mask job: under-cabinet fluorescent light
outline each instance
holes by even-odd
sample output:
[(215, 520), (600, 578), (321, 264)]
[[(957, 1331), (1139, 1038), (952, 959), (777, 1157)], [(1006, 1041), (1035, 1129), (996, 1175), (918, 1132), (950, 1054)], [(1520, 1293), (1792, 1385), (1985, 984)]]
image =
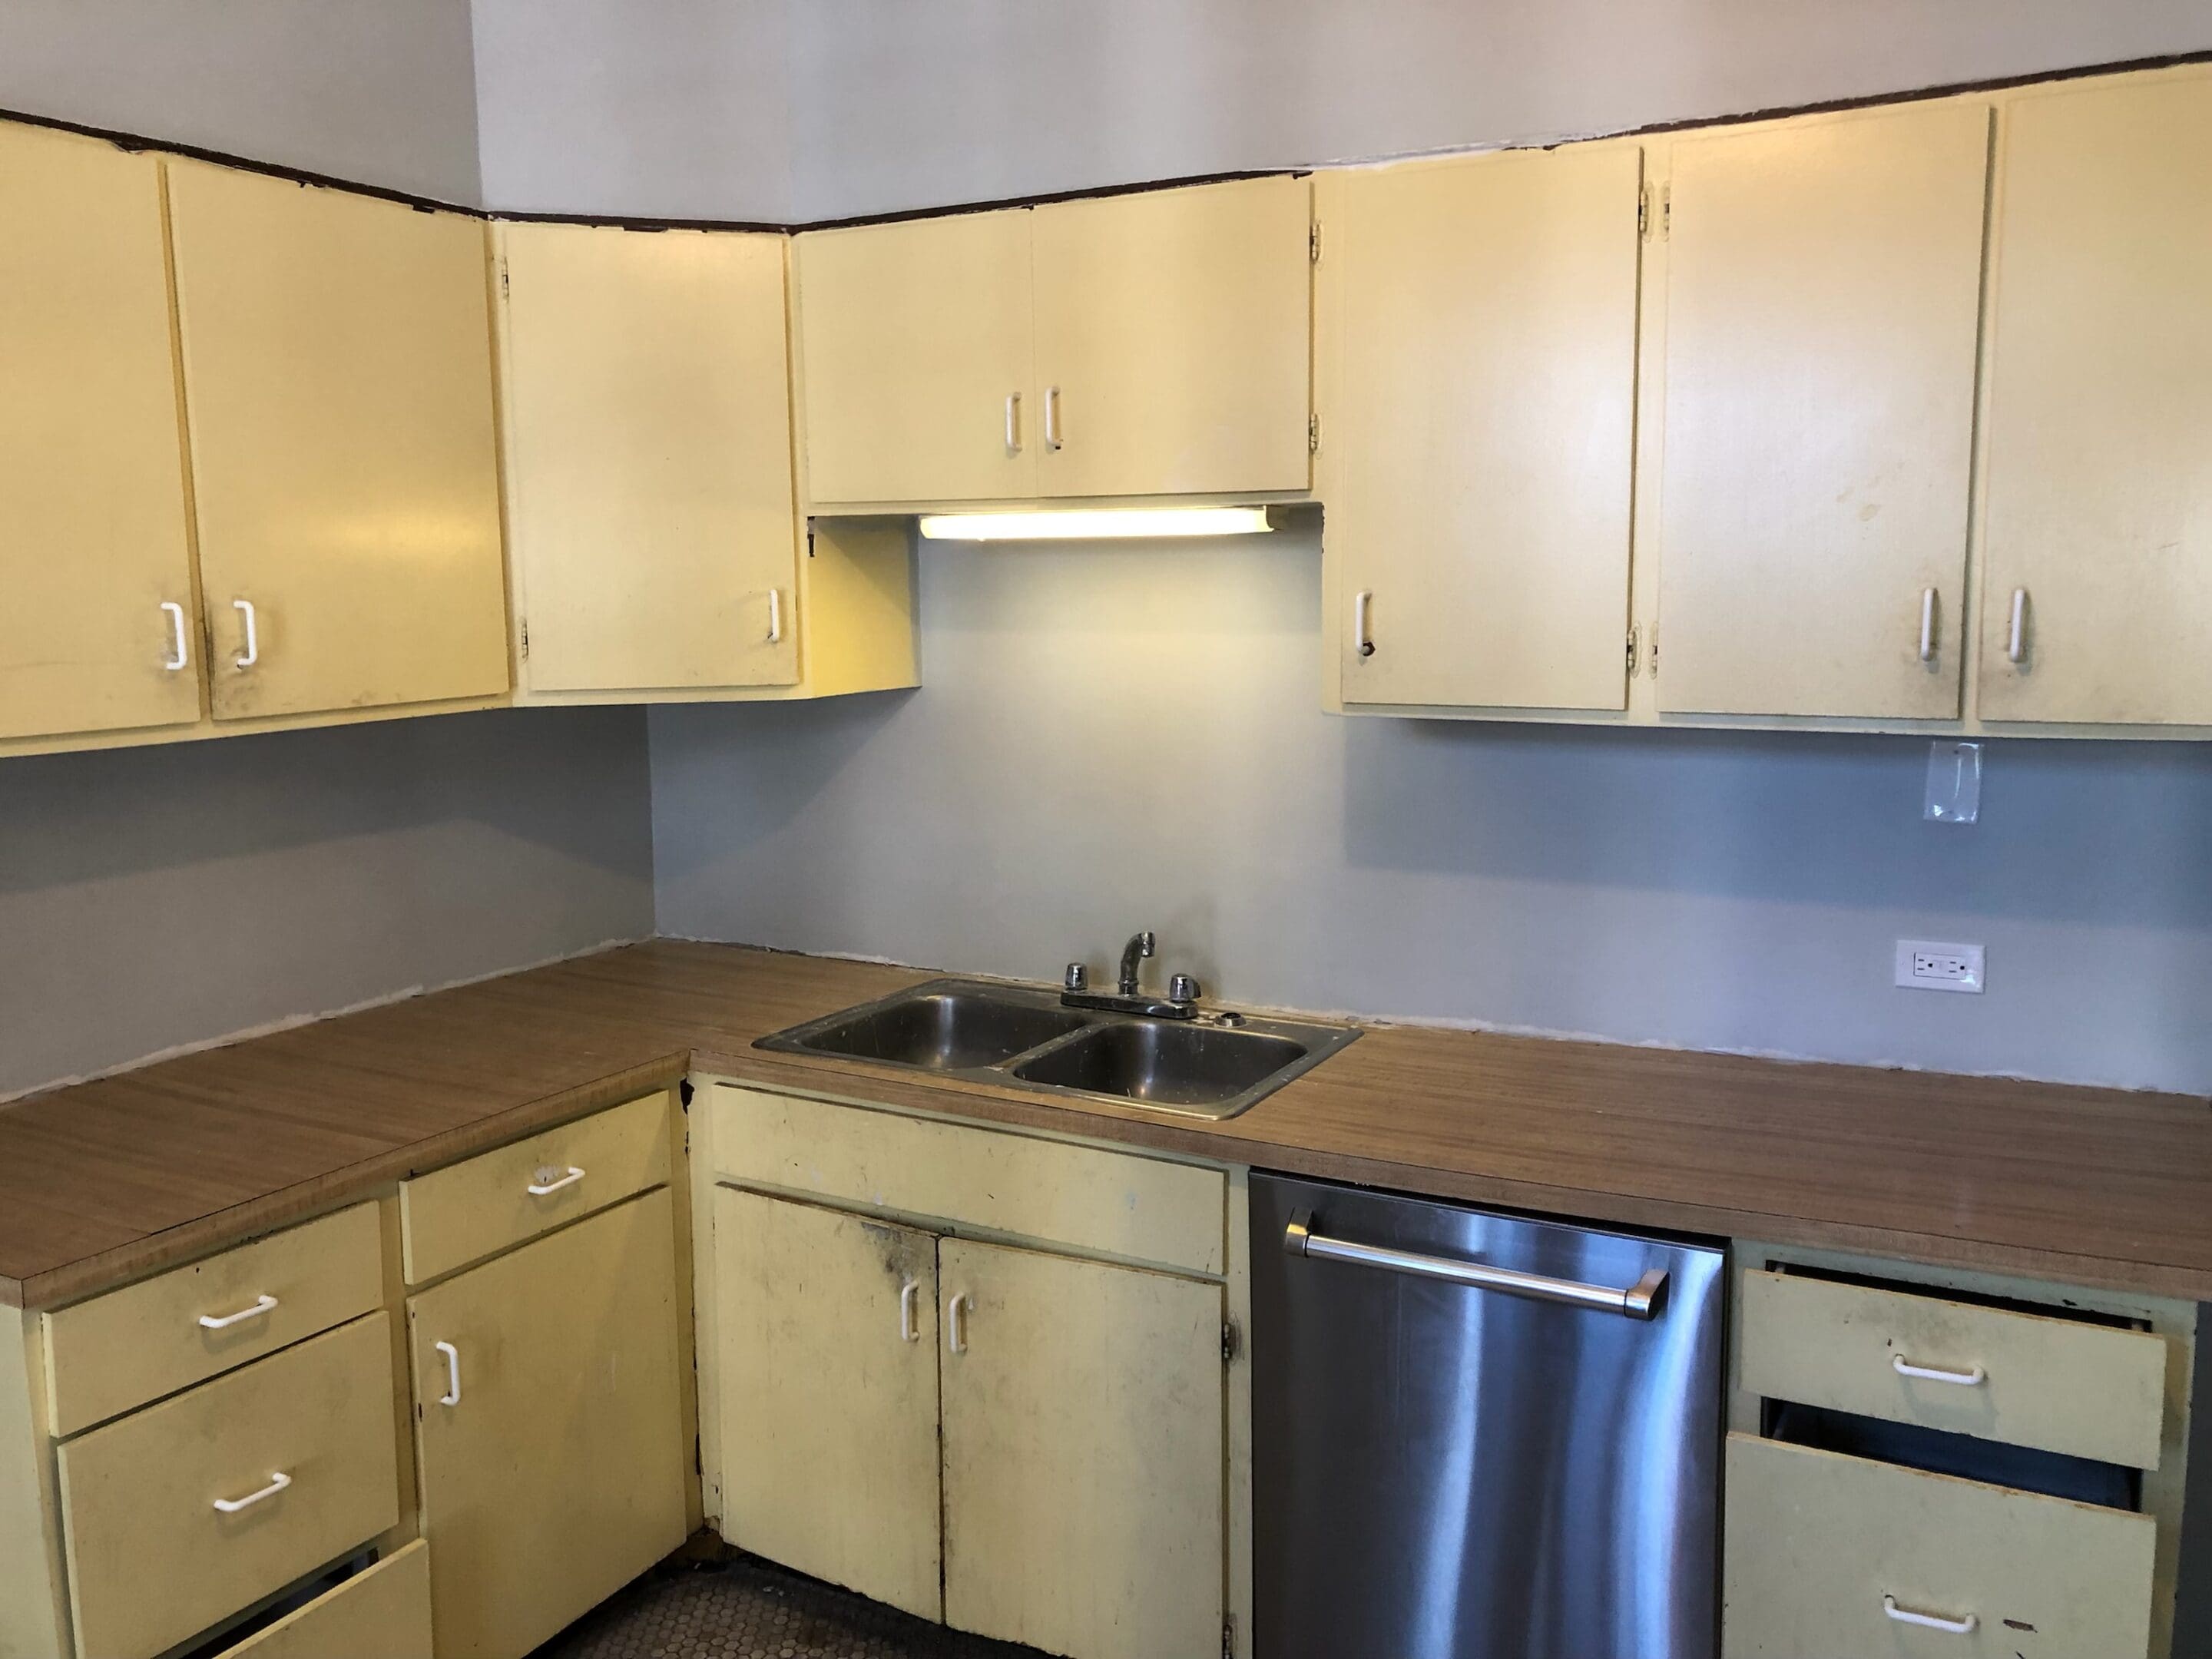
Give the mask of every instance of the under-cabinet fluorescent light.
[(1060, 539), (1109, 539), (1204, 537), (1260, 533), (1271, 530), (1265, 508), (1206, 507), (1164, 509), (1111, 509), (927, 514), (919, 520), (920, 535), (927, 539), (975, 542)]

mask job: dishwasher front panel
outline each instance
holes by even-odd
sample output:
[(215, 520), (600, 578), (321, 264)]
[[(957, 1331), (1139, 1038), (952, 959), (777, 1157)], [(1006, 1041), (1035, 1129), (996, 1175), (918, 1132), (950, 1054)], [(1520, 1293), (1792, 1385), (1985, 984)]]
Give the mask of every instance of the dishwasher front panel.
[[(1257, 1173), (1251, 1179), (1255, 1659), (1713, 1659), (1717, 1650), (1723, 1252)], [(1656, 1271), (1666, 1274), (1648, 1319), (1605, 1305)], [(1468, 1265), (1510, 1289), (1441, 1278)]]

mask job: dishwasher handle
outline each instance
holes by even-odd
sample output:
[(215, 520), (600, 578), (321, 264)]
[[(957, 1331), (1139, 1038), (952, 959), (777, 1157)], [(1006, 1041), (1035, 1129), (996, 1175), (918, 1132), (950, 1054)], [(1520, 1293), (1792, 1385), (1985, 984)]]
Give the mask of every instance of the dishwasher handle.
[(1532, 1299), (1617, 1314), (1639, 1321), (1651, 1321), (1661, 1312), (1668, 1275), (1664, 1269), (1651, 1269), (1626, 1290), (1550, 1278), (1492, 1266), (1324, 1237), (1314, 1231), (1310, 1210), (1293, 1212), (1285, 1234), (1285, 1250), (1291, 1255), (1405, 1273)]

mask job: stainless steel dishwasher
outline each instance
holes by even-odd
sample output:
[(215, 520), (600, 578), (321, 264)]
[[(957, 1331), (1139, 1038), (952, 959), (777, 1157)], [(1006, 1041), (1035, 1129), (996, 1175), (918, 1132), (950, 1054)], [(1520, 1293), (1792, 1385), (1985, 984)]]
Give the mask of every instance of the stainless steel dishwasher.
[(1255, 1659), (1712, 1659), (1717, 1650), (1718, 1470), (1723, 1432), (1721, 1250), (1257, 1174), (1251, 1180)]

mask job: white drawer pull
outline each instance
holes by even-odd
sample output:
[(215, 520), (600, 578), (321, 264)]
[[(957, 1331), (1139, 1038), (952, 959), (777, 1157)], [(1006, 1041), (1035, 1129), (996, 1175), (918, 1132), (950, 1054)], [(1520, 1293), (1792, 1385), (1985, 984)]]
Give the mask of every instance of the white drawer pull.
[(272, 1472), (267, 1486), (241, 1498), (213, 1500), (213, 1509), (224, 1514), (235, 1514), (266, 1500), (286, 1490), (294, 1482), (290, 1474), (281, 1472)]
[(1893, 1368), (1899, 1376), (1908, 1378), (1969, 1387), (1978, 1386), (1985, 1382), (1987, 1374), (1983, 1366), (1977, 1364), (1964, 1371), (1921, 1366), (1912, 1364), (1904, 1355), (1893, 1355)]
[(568, 1165), (566, 1175), (556, 1178), (550, 1178), (552, 1172), (550, 1167), (537, 1171), (537, 1178), (526, 1189), (530, 1195), (538, 1197), (545, 1196), (575, 1184), (585, 1177), (585, 1169)]
[(182, 605), (175, 602), (167, 601), (161, 603), (159, 607), (170, 621), (172, 631), (172, 650), (161, 665), (168, 672), (179, 672), (187, 667), (189, 663), (185, 629), (185, 621)]
[(457, 1347), (452, 1343), (441, 1340), (434, 1343), (434, 1349), (444, 1357), (447, 1365), (449, 1387), (446, 1393), (439, 1396), (438, 1403), (448, 1407), (458, 1406), (461, 1398), (460, 1364)]
[(968, 1295), (963, 1291), (948, 1299), (946, 1310), (946, 1333), (949, 1351), (956, 1355), (967, 1352), (966, 1313), (969, 1301)]
[(1978, 1629), (1978, 1617), (1972, 1613), (1955, 1620), (1924, 1613), (1912, 1611), (1900, 1607), (1893, 1597), (1885, 1594), (1882, 1605), (1887, 1618), (1895, 1622), (1960, 1635), (1971, 1635)]
[(220, 1331), (271, 1312), (279, 1306), (278, 1297), (263, 1293), (258, 1296), (253, 1304), (233, 1313), (223, 1316), (200, 1315), (197, 1323), (202, 1328), (210, 1331)]
[(920, 1334), (916, 1320), (916, 1309), (920, 1282), (915, 1279), (908, 1279), (902, 1285), (900, 1298), (900, 1334), (902, 1341), (911, 1343), (918, 1340)]

